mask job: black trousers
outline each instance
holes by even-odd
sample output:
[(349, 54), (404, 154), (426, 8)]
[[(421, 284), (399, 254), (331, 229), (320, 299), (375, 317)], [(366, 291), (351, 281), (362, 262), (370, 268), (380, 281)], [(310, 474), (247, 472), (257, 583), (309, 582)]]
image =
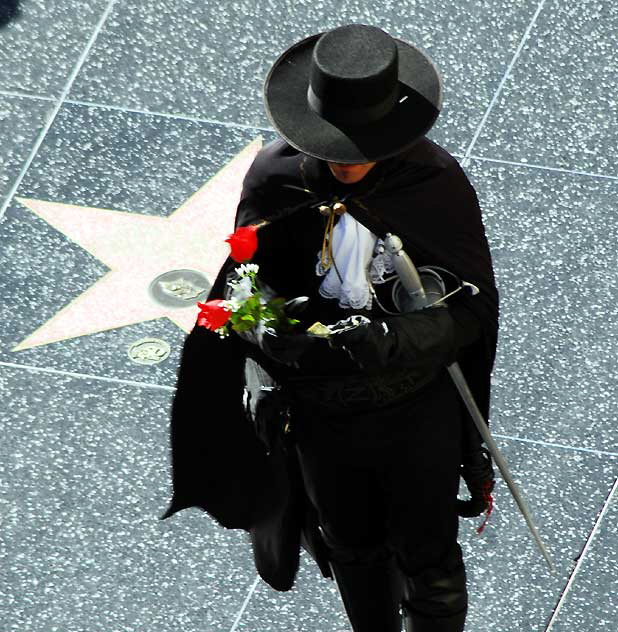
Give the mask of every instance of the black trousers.
[(467, 608), (466, 576), (458, 540), (458, 519), (456, 501), (459, 485), (461, 454), (461, 406), (458, 394), (445, 369), (436, 379), (405, 402), (363, 412), (350, 408), (350, 414), (330, 416), (319, 401), (313, 407), (306, 404), (294, 412), (296, 445), (307, 494), (318, 512), (321, 530), (331, 555), (331, 564), (344, 605), (355, 632), (400, 632), (402, 627), (401, 605), (406, 585), (410, 595), (405, 604), (411, 613), (415, 632), (462, 632)]

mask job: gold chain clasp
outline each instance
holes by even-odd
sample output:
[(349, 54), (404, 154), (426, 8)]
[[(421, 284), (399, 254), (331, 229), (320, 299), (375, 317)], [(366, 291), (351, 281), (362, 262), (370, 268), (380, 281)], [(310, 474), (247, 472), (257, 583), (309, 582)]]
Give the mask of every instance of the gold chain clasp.
[(288, 406), (285, 411), (284, 416), (285, 414), (285, 420), (284, 433), (287, 434), (291, 431), (290, 414), (290, 410)]
[(326, 225), (323, 240), (321, 256), (321, 264), (323, 269), (327, 270), (331, 267), (333, 259), (332, 252), (332, 236), (334, 228), (334, 223), (335, 215), (343, 215), (347, 210), (346, 206), (335, 197), (334, 202), (329, 205), (321, 205), (318, 210), (323, 216), (328, 216), (328, 221)]

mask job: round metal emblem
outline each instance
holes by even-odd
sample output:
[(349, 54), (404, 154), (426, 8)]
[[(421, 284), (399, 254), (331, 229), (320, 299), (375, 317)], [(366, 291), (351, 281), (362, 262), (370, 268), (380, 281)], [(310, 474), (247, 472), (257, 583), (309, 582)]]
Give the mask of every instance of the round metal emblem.
[(131, 360), (139, 364), (148, 365), (159, 363), (166, 359), (170, 354), (171, 349), (169, 344), (162, 339), (146, 337), (136, 341), (128, 347), (128, 355)]
[(196, 301), (205, 301), (211, 286), (205, 275), (198, 271), (189, 269), (181, 269), (166, 272), (156, 277), (150, 284), (148, 288), (149, 295), (157, 303), (165, 307), (179, 308), (188, 307), (195, 307)]

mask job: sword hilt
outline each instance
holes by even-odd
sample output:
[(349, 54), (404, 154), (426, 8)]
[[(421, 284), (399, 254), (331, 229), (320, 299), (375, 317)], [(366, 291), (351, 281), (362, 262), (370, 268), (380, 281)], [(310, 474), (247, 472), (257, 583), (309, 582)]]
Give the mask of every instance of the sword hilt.
[(387, 233), (384, 240), (385, 249), (391, 256), (394, 267), (399, 277), (404, 288), (407, 292), (415, 305), (419, 305), (419, 310), (427, 305), (427, 298), (418, 271), (408, 255), (403, 249), (403, 244), (401, 240), (398, 236), (391, 233)]

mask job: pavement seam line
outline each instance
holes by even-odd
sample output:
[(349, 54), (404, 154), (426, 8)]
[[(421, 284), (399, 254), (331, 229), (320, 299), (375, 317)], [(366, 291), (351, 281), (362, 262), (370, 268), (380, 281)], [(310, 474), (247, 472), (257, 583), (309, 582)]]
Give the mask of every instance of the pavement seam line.
[(0, 96), (6, 96), (20, 98), (27, 98), (37, 100), (51, 101), (52, 102), (57, 99), (54, 97), (41, 94), (34, 94), (22, 93), (17, 91), (11, 90), (0, 90)]
[(44, 372), (72, 377), (90, 379), (114, 383), (125, 384), (131, 386), (136, 386), (171, 391), (175, 391), (177, 387), (134, 381), (121, 378), (114, 378), (103, 376), (82, 373), (44, 367), (40, 367), (15, 363), (0, 361), (0, 367), (4, 366), (12, 368), (24, 369), (30, 371), (35, 371)]
[(588, 550), (607, 510), (614, 494), (618, 486), (618, 476), (614, 482), (596, 519), (592, 529), (578, 558), (575, 566), (571, 573), (563, 591), (554, 609), (551, 617), (544, 632), (549, 632), (553, 626), (555, 622), (577, 573), (582, 564)]
[(603, 456), (618, 457), (618, 452), (613, 452), (600, 450), (596, 450), (591, 448), (585, 448), (549, 442), (540, 440), (528, 439), (529, 438), (492, 433), (492, 436), (503, 439), (512, 440), (523, 442), (531, 443), (553, 448), (560, 448), (590, 453), (597, 455)]
[(250, 589), (236, 617), (230, 630), (230, 632), (235, 632), (242, 616), (250, 600), (256, 589), (257, 585), (260, 580), (260, 576), (258, 574), (255, 580)]
[(468, 160), (477, 160), (511, 165), (543, 170), (555, 171), (575, 175), (579, 175), (591, 177), (611, 179), (618, 180), (618, 176), (612, 175), (601, 174), (583, 171), (534, 164), (525, 162), (511, 161), (502, 159), (482, 157), (474, 155), (470, 155)]
[(139, 114), (163, 117), (202, 123), (212, 124), (220, 126), (269, 132), (275, 133), (275, 130), (271, 128), (264, 128), (259, 126), (239, 123), (222, 121), (183, 114), (169, 113), (144, 110), (136, 108), (130, 108), (123, 106), (119, 106), (68, 99), (64, 103), (89, 107), (96, 107), (106, 109), (110, 109)]
[(48, 117), (19, 173), (0, 210), (0, 222), (2, 221), (9, 203), (13, 198), (38, 152), (48, 132), (56, 118), (75, 80), (87, 58), (112, 9), (118, 0), (110, 0), (107, 6), (91, 34), (86, 46), (80, 55), (58, 99), (52, 112)]
[(502, 91), (503, 87), (511, 72), (516, 62), (519, 57), (524, 45), (528, 39), (531, 32), (536, 23), (538, 17), (545, 4), (545, 0), (541, 0), (536, 10), (534, 15), (522, 37), (518, 46), (492, 98), (488, 107), (485, 112), (469, 145), (465, 152), (462, 164), (462, 167), (466, 167), (469, 162), (472, 150), (496, 102)]
[[(90, 379), (133, 386), (163, 390), (173, 392), (177, 390), (175, 386), (170, 386), (153, 383), (134, 381), (121, 378), (115, 378), (97, 375), (74, 372), (58, 369), (0, 361), (0, 367), (5, 366), (5, 367), (50, 373), (83, 379)], [(504, 439), (537, 444), (546, 447), (568, 449), (568, 450), (584, 452), (602, 456), (618, 457), (618, 453), (597, 450), (547, 442), (509, 435), (493, 434), (494, 437)]]
[[(269, 133), (276, 133), (273, 127), (263, 127), (233, 122), (228, 122), (176, 113), (169, 113), (131, 108), (110, 104), (106, 104), (69, 99), (65, 99), (63, 104), (69, 104), (141, 114), (215, 125), (231, 128), (262, 131)], [(474, 155), (467, 156), (468, 163), (472, 160), (477, 160), (525, 167), (543, 170), (555, 171), (568, 174), (599, 178), (618, 180), (618, 176), (590, 172), (535, 164), (526, 162), (515, 161)], [(54, 101), (54, 98), (41, 95), (30, 95), (0, 90), (0, 95), (11, 96), (21, 98), (29, 98), (50, 101)], [(464, 160), (466, 156), (452, 151), (451, 156)]]

